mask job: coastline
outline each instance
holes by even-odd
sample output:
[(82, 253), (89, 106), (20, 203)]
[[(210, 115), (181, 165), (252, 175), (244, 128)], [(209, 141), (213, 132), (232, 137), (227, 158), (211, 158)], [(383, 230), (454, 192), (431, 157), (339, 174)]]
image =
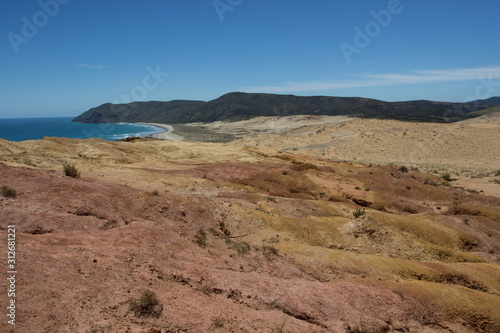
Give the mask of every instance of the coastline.
[(157, 127), (161, 128), (165, 130), (164, 132), (152, 134), (151, 137), (159, 139), (163, 139), (175, 141), (182, 141), (186, 139), (182, 136), (177, 134), (173, 134), (174, 129), (172, 126), (164, 124), (156, 123), (150, 123), (138, 122), (138, 124), (143, 124)]

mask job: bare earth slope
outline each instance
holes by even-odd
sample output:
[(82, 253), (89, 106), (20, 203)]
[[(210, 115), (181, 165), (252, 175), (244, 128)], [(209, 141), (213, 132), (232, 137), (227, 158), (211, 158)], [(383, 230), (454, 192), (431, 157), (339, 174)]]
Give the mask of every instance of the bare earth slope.
[(285, 133), (248, 136), (236, 142), (234, 144), (270, 147), (289, 153), (317, 156), (322, 158), (344, 160), (378, 164), (396, 164), (414, 167), (426, 172), (433, 172), (439, 175), (449, 173), (454, 177), (462, 180), (456, 184), (500, 196), (499, 185), (491, 183), (493, 174), (500, 169), (500, 113), (492, 113), (478, 118), (450, 124), (413, 123), (387, 120), (356, 119), (332, 125), (305, 126)]
[[(6, 224), (17, 225), (17, 332), (373, 332), (392, 331), (461, 332), (494, 332), (500, 330), (500, 198), (449, 187), (440, 178), (391, 166), (369, 166), (347, 162), (338, 162), (282, 153), (270, 148), (181, 141), (139, 140), (128, 142), (47, 138), (19, 143), (0, 141), (0, 185), (16, 189), (16, 198), (0, 197), (0, 239), (6, 240)], [(81, 180), (63, 176), (62, 163), (74, 163), (82, 173)], [(2, 333), (11, 330), (5, 319), (0, 322)], [(1, 278), (0, 289), (7, 290), (6, 279)], [(6, 308), (6, 297), (1, 296), (1, 307)], [(6, 258), (6, 246), (2, 246), (1, 255)], [(406, 135), (416, 135), (412, 126)], [(355, 211), (366, 213), (355, 218)]]

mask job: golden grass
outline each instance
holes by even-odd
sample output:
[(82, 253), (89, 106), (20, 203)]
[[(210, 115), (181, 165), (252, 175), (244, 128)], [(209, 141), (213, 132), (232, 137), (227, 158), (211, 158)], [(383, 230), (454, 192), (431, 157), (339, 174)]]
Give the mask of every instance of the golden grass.
[(409, 234), (417, 238), (439, 246), (447, 247), (451, 249), (461, 250), (463, 247), (464, 239), (468, 239), (468, 236), (464, 233), (446, 226), (439, 215), (431, 214), (407, 215), (398, 215), (375, 211), (369, 214), (385, 225), (394, 227), (402, 232)]
[(498, 332), (500, 329), (500, 297), (483, 292), (469, 289), (461, 286), (413, 280), (397, 283), (389, 283), (388, 287), (395, 291), (404, 295), (413, 297), (423, 304), (435, 311), (436, 316), (443, 315), (454, 320), (462, 321), (463, 324), (474, 330), (488, 332)]

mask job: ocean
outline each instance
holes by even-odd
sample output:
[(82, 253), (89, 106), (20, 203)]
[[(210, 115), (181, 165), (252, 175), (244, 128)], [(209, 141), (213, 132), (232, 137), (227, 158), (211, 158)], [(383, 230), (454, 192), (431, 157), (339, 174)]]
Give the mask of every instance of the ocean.
[(30, 118), (8, 119), (0, 119), (0, 138), (12, 141), (19, 141), (39, 139), (46, 137), (57, 137), (78, 138), (82, 139), (94, 137), (100, 138), (111, 141), (135, 136), (146, 137), (156, 133), (164, 132), (164, 129), (150, 125), (122, 123), (118, 124), (86, 124), (71, 122), (72, 117), (56, 117), (52, 118)]

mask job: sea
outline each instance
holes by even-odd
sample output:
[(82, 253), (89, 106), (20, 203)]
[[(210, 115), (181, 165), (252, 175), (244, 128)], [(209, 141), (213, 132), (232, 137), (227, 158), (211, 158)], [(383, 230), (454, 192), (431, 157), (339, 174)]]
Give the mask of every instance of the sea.
[(95, 137), (110, 141), (136, 136), (143, 137), (147, 137), (156, 133), (165, 132), (163, 128), (142, 124), (120, 123), (98, 124), (87, 124), (72, 122), (73, 117), (53, 117), (51, 118), (20, 118), (16, 119), (12, 118), (4, 119), (0, 119), (0, 138), (12, 141), (20, 141), (40, 139), (44, 137), (61, 137), (85, 139)]

